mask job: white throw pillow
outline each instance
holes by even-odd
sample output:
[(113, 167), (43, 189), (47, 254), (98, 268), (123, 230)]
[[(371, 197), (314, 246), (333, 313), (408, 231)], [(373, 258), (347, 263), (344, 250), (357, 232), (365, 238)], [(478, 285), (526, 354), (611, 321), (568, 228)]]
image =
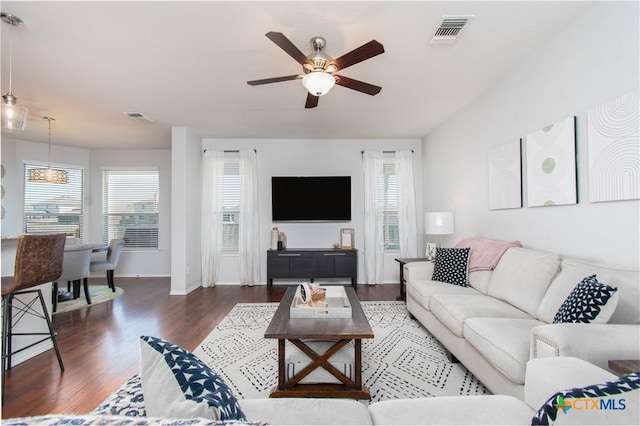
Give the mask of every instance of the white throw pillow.
[(141, 362), (141, 381), (147, 416), (178, 419), (193, 418), (201, 418), (217, 420), (232, 420), (247, 421), (240, 407), (237, 400), (222, 379), (197, 357), (185, 349), (159, 338), (143, 336), (140, 338)]

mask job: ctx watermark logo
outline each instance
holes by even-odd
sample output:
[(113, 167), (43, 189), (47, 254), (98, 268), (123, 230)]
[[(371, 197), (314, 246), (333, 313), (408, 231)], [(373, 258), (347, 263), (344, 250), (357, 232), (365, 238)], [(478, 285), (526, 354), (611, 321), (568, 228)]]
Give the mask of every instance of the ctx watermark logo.
[(556, 403), (554, 406), (557, 409), (561, 410), (566, 414), (571, 408), (577, 411), (602, 410), (626, 410), (626, 400), (623, 398), (614, 399), (616, 398), (603, 399), (591, 398), (584, 398), (566, 399), (562, 396), (558, 396)]

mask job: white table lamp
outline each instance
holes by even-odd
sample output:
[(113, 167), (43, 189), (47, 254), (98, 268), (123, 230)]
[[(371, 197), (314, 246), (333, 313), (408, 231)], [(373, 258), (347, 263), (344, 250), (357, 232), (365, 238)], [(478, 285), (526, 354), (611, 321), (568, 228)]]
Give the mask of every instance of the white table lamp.
[[(425, 234), (430, 235), (438, 235), (438, 242), (437, 246), (441, 246), (442, 235), (449, 235), (454, 233), (454, 217), (453, 212), (447, 211), (434, 211), (425, 213)], [(427, 243), (426, 257), (431, 260), (434, 257), (435, 247)]]

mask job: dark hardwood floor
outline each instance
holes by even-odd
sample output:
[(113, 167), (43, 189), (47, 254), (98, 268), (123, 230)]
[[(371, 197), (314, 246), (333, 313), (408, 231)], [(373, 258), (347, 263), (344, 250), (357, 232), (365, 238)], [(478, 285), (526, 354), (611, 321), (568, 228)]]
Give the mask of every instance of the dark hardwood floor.
[[(235, 286), (219, 286), (211, 288), (199, 288), (186, 296), (169, 296), (170, 283), (168, 278), (116, 278), (116, 285), (124, 289), (123, 295), (111, 301), (76, 311), (53, 315), (53, 321), (66, 371), (61, 373), (53, 350), (47, 351), (14, 367), (7, 372), (5, 401), (2, 410), (2, 418), (7, 418), (55, 413), (69, 413), (82, 414), (90, 412), (116, 390), (131, 376), (139, 372), (139, 335), (151, 335), (161, 337), (192, 351), (229, 312), (237, 302), (279, 302), (287, 286), (275, 286), (268, 290), (266, 286), (243, 287)], [(394, 300), (399, 293), (399, 284), (358, 285), (356, 290), (360, 300)], [(99, 284), (102, 280), (92, 280), (92, 284)]]

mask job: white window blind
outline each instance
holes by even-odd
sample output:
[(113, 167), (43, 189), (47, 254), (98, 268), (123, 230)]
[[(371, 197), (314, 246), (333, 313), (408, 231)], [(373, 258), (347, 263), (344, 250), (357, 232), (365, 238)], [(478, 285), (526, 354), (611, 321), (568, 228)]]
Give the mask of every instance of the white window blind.
[(234, 253), (238, 253), (240, 206), (240, 176), (239, 157), (235, 156), (225, 156), (224, 163), (223, 192), (223, 227), (222, 252)]
[(82, 239), (83, 229), (83, 169), (70, 167), (54, 167), (58, 169), (66, 171), (68, 176), (68, 182), (64, 184), (29, 182), (29, 170), (43, 167), (42, 165), (30, 164), (24, 164), (24, 233), (62, 233)]
[(385, 158), (383, 161), (383, 167), (382, 184), (378, 186), (383, 190), (383, 194), (379, 194), (378, 200), (382, 201), (378, 208), (382, 211), (385, 250), (399, 250), (398, 208), (399, 206), (398, 182), (396, 170), (395, 158)]
[(125, 247), (134, 248), (158, 248), (159, 190), (159, 170), (103, 170), (103, 234), (104, 242), (108, 242), (112, 239), (124, 239)]

